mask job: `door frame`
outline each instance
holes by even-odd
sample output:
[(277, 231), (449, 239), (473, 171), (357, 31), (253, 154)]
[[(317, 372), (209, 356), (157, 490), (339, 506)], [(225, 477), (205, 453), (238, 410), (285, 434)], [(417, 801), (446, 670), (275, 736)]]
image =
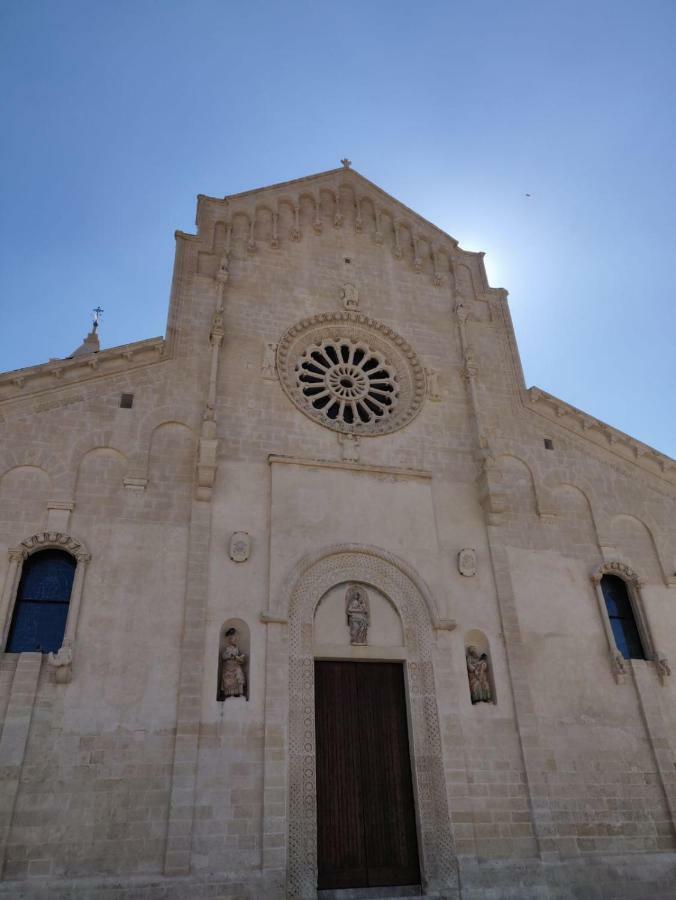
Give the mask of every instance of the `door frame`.
[[(458, 892), (458, 868), (448, 809), (432, 656), (434, 645), (433, 623), (439, 622), (431, 595), (415, 571), (392, 555), (373, 547), (342, 545), (303, 561), (290, 581), (288, 597), (288, 620), (281, 615), (267, 616), (268, 630), (265, 726), (263, 868), (285, 869), (286, 896), (294, 898), (317, 898), (317, 848), (314, 665), (313, 623), (315, 610), (322, 597), (337, 584), (356, 581), (375, 588), (388, 598), (400, 616), (405, 645), (401, 648), (351, 648), (340, 658), (403, 661), (421, 878), (425, 891)], [(276, 813), (283, 795), (287, 822), (281, 823)], [(288, 766), (280, 758), (280, 740), (287, 752)], [(317, 658), (338, 658), (320, 651)]]

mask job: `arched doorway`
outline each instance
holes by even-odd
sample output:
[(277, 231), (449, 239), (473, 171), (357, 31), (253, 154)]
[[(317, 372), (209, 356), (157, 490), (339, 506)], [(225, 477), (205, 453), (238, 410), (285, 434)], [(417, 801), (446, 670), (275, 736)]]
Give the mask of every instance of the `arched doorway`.
[[(389, 599), (401, 618), (403, 639), (403, 677), (408, 704), (409, 734), (421, 880), (426, 891), (457, 890), (457, 867), (447, 804), (432, 657), (433, 622), (437, 617), (430, 594), (414, 571), (395, 557), (376, 548), (348, 545), (329, 549), (304, 560), (295, 568), (271, 621), (281, 623), (288, 610), (288, 624), (268, 646), (266, 690), (266, 787), (273, 784), (272, 773), (282, 774), (275, 764), (275, 746), (286, 731), (288, 759), (285, 782), (287, 806), (286, 891), (289, 897), (315, 897), (317, 889), (317, 756), (315, 718), (315, 659), (313, 639), (313, 619), (318, 602), (329, 590), (344, 582), (356, 582), (370, 586)], [(288, 692), (284, 695), (279, 685), (284, 673), (287, 677)], [(265, 819), (267, 823), (269, 806), (266, 799)], [(264, 865), (267, 849), (264, 833)]]

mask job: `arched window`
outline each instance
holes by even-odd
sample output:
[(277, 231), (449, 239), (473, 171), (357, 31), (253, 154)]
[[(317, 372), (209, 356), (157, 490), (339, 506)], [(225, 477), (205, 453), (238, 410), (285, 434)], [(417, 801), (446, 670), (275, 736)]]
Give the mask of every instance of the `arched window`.
[(31, 555), (25, 562), (22, 570), (6, 648), (6, 652), (57, 652), (63, 641), (72, 587), (77, 561), (71, 554), (59, 549), (46, 549)]
[(625, 659), (647, 659), (625, 581), (616, 575), (604, 574), (601, 580), (601, 587), (613, 635), (618, 649)]

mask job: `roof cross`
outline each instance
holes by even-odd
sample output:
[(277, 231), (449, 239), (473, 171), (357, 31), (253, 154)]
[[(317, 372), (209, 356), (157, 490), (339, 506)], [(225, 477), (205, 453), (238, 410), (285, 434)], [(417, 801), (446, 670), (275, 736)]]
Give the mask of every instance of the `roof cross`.
[(350, 168), (351, 164), (351, 160), (347, 159), (348, 158), (344, 158), (340, 160), (340, 161), (344, 168), (346, 169)]

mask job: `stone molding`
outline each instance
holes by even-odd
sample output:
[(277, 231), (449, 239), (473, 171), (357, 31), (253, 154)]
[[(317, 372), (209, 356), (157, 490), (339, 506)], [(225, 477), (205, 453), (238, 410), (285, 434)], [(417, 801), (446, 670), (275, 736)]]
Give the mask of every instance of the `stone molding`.
[(626, 564), (618, 560), (614, 560), (605, 562), (598, 566), (590, 576), (594, 584), (600, 583), (604, 574), (612, 574), (617, 575), (627, 582), (639, 587), (643, 584), (638, 574)]
[[(22, 541), (9, 552), (25, 553), (24, 558), (43, 549), (53, 548), (62, 549), (74, 556), (79, 561), (88, 562), (91, 557), (84, 544), (68, 534), (56, 531), (46, 531), (36, 533)], [(59, 508), (73, 508), (71, 503)]]
[[(183, 240), (211, 244), (216, 223), (226, 229), (226, 256), (230, 255), (232, 224), (238, 216), (247, 221), (244, 257), (252, 257), (265, 242), (273, 250), (293, 246), (305, 239), (306, 234), (321, 235), (326, 227), (343, 228), (352, 221), (355, 234), (389, 248), (393, 256), (413, 274), (428, 278), (435, 288), (455, 289), (457, 269), (462, 268), (463, 289), (467, 288), (475, 300), (488, 302), (505, 300), (506, 292), (489, 286), (483, 261), (484, 253), (462, 250), (455, 239), (384, 191), (353, 169), (345, 167), (221, 198), (198, 195), (197, 219), (198, 235), (176, 234)], [(265, 240), (255, 238), (261, 212), (271, 219), (271, 229)], [(311, 227), (301, 228), (301, 203), (310, 203), (312, 222)], [(279, 230), (283, 210), (287, 212), (288, 230)], [(373, 212), (367, 228), (363, 212), (368, 205)], [(326, 216), (325, 199), (329, 197), (332, 210)]]
[(0, 629), (1, 639), (0, 648), (5, 649), (24, 561), (31, 555), (42, 550), (52, 548), (61, 549), (71, 554), (77, 561), (71, 592), (62, 645), (57, 652), (48, 654), (48, 662), (55, 670), (56, 683), (69, 683), (72, 677), (73, 652), (83, 592), (85, 572), (91, 556), (83, 542), (66, 533), (58, 531), (45, 531), (33, 534), (8, 551), (9, 561), (0, 603)]
[(390, 555), (372, 548), (344, 545), (342, 549), (329, 548), (300, 563), (287, 585), (282, 604), (289, 607), (288, 646), (289, 685), (288, 710), (288, 835), (287, 897), (316, 897), (317, 871), (316, 840), (316, 753), (315, 749), (313, 622), (316, 607), (323, 595), (338, 583), (356, 581), (375, 587), (391, 600), (402, 620), (407, 654), (405, 674), (410, 704), (412, 761), (418, 810), (421, 874), (427, 891), (445, 891), (453, 895), (457, 890), (457, 863), (448, 810), (432, 656), (433, 636), (429, 604), (418, 586), (404, 571), (404, 566)]
[(166, 347), (163, 337), (156, 337), (77, 357), (54, 360), (35, 366), (0, 374), (0, 402), (23, 398), (89, 381), (99, 377), (123, 374), (134, 369), (164, 360)]
[(531, 387), (525, 391), (525, 408), (555, 422), (559, 425), (600, 447), (613, 453), (627, 462), (636, 464), (642, 469), (676, 485), (676, 461), (666, 455), (572, 406), (537, 387)]
[(617, 646), (608, 614), (601, 584), (603, 576), (607, 574), (619, 577), (626, 583), (630, 602), (645, 654), (646, 658), (653, 666), (662, 684), (671, 674), (670, 665), (665, 655), (659, 651), (641, 594), (641, 590), (644, 584), (637, 573), (625, 563), (619, 560), (610, 560), (603, 563), (594, 569), (590, 576), (596, 595), (599, 612), (601, 616), (608, 645), (610, 668), (617, 684), (624, 684), (630, 670), (629, 661), (625, 659)]
[(287, 457), (274, 454), (268, 454), (268, 464), (294, 465), (315, 468), (330, 468), (354, 471), (378, 473), (396, 477), (426, 480), (431, 480), (433, 476), (431, 472), (420, 470), (400, 468), (383, 465), (366, 464), (348, 460), (332, 460), (310, 459), (299, 457)]
[[(341, 311), (334, 313), (323, 313), (304, 319), (290, 327), (277, 344), (276, 365), (283, 390), (296, 407), (313, 421), (334, 431), (368, 437), (391, 433), (405, 426), (419, 413), (426, 395), (426, 379), (425, 370), (413, 349), (407, 341), (382, 322), (354, 311)], [(304, 351), (329, 339), (341, 340), (341, 338), (367, 345), (372, 351), (383, 355), (396, 374), (399, 387), (397, 403), (392, 413), (372, 422), (350, 424), (343, 421), (331, 421), (310, 406), (298, 383), (296, 367)]]
[(347, 543), (339, 543), (307, 554), (300, 559), (286, 577), (279, 592), (279, 599), (277, 603), (272, 602), (270, 608), (265, 615), (270, 616), (273, 621), (288, 621), (290, 614), (290, 604), (295, 587), (310, 569), (323, 559), (354, 553), (379, 559), (400, 571), (403, 576), (413, 583), (426, 604), (429, 619), (434, 629), (451, 630), (448, 625), (452, 620), (442, 618), (439, 613), (439, 607), (432, 593), (422, 577), (415, 568), (388, 551), (374, 545)]

